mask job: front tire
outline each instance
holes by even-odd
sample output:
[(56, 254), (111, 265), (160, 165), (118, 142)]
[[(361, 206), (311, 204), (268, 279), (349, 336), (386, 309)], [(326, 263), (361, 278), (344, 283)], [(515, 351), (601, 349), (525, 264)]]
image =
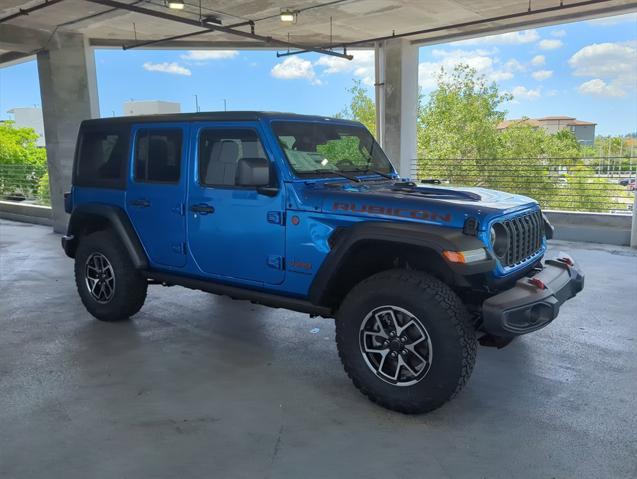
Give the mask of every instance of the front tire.
[(470, 377), (475, 361), (477, 345), (474, 331), (465, 308), (458, 296), (444, 283), (423, 272), (398, 269), (379, 273), (361, 282), (347, 295), (336, 316), (336, 340), (340, 358), (348, 375), (359, 390), (373, 401), (386, 408), (408, 414), (424, 413), (436, 409), (459, 393)]
[(78, 291), (82, 301), (87, 310), (97, 319), (103, 321), (115, 321), (124, 320), (137, 313), (144, 304), (147, 292), (147, 281), (134, 267), (127, 252), (117, 237), (111, 231), (99, 231), (82, 238), (77, 249), (75, 259), (75, 278)]

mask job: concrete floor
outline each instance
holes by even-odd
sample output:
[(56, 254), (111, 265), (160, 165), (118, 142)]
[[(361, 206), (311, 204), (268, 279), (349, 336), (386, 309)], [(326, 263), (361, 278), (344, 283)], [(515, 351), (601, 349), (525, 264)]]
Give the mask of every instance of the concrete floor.
[(481, 347), (472, 379), (458, 398), (433, 414), (411, 417), (383, 410), (359, 395), (345, 375), (335, 351), (333, 322), (281, 310), (274, 310), (178, 288), (151, 287), (145, 308), (130, 322), (109, 325), (92, 319), (82, 307), (73, 282), (72, 263), (61, 251), (58, 238), (47, 227), (0, 221), (0, 478), (165, 478), (188, 477), (247, 478), (461, 477), (616, 478), (637, 476), (637, 252), (626, 248), (570, 243), (555, 243), (578, 259), (587, 273), (586, 291), (568, 304), (554, 324), (499, 351)]

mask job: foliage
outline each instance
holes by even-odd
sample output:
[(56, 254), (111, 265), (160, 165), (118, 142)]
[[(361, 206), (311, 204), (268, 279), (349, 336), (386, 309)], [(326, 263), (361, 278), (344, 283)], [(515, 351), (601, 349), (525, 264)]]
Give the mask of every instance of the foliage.
[[(637, 156), (637, 138), (633, 135), (629, 134), (624, 136), (597, 136), (595, 140), (595, 145), (594, 149), (597, 157), (614, 157), (613, 166), (614, 172), (627, 174), (632, 172), (633, 176), (637, 170), (637, 161), (634, 156)], [(600, 170), (606, 169), (607, 165), (603, 159), (591, 162), (591, 165)], [(623, 157), (623, 159), (618, 158)]]
[[(484, 187), (521, 194), (534, 198), (545, 208), (593, 211), (625, 210), (630, 202), (630, 195), (625, 189), (599, 174), (600, 170), (594, 160), (587, 159), (596, 156), (596, 149), (580, 145), (570, 130), (562, 130), (555, 134), (521, 123), (499, 131), (498, 126), (505, 118), (504, 104), (513, 99), (511, 94), (500, 92), (495, 83), (488, 83), (485, 77), (477, 75), (475, 70), (466, 65), (457, 65), (452, 72), (439, 71), (438, 86), (424, 102), (422, 97), (419, 105), (417, 127), (419, 157), (416, 176), (420, 178), (437, 178), (449, 184)], [(375, 104), (358, 82), (350, 91), (353, 95), (352, 103), (345, 113), (359, 112), (348, 116), (375, 127)], [(625, 138), (629, 142), (636, 139)]]
[(10, 121), (0, 122), (0, 164), (7, 164), (30, 165), (42, 166), (46, 165), (46, 153), (44, 149), (37, 147), (36, 142), (38, 138), (38, 134), (31, 128), (18, 128), (14, 127), (14, 122)]
[(499, 92), (495, 83), (488, 84), (484, 77), (477, 76), (475, 70), (465, 65), (458, 65), (448, 76), (442, 68), (437, 77), (438, 87), (432, 94), (420, 111), (418, 138), (418, 151), (420, 157), (452, 158), (493, 158), (497, 155), (498, 135), (497, 126), (505, 117), (505, 112), (498, 109), (502, 103), (512, 98), (509, 94)]
[(47, 171), (40, 179), (38, 183), (37, 197), (41, 204), (49, 205), (51, 204), (50, 197), (50, 191), (49, 176)]
[(373, 99), (367, 95), (366, 91), (363, 87), (360, 80), (355, 80), (353, 86), (347, 90), (351, 95), (350, 105), (338, 114), (337, 117), (352, 119), (360, 122), (367, 127), (374, 137), (376, 137), (376, 107)]
[(47, 170), (46, 157), (46, 150), (36, 146), (38, 135), (32, 128), (16, 128), (13, 122), (7, 121), (0, 124), (0, 197), (18, 200), (35, 197), (40, 187), (40, 182)]

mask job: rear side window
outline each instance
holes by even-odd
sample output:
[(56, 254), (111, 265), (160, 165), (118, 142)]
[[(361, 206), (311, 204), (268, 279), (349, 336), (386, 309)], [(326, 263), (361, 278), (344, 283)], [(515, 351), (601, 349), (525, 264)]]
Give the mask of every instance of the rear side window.
[(128, 152), (129, 146), (129, 130), (124, 127), (109, 127), (111, 128), (87, 129), (81, 133), (74, 183), (80, 186), (86, 186), (112, 188), (125, 188), (125, 182)]
[(182, 129), (140, 129), (137, 133), (135, 152), (135, 180), (141, 182), (178, 183), (180, 178), (182, 151)]
[(203, 129), (199, 137), (199, 176), (200, 184), (206, 186), (235, 186), (237, 165), (240, 159), (246, 158), (250, 159), (255, 158), (267, 159), (266, 154), (255, 130), (249, 129)]

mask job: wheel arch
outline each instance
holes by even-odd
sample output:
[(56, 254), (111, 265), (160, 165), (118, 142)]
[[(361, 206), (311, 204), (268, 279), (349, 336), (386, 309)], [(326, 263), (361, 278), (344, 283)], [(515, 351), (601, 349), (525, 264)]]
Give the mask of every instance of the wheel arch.
[(463, 251), (485, 247), (483, 243), (475, 237), (463, 234), (461, 230), (430, 225), (408, 223), (372, 222), (363, 222), (342, 230), (337, 230), (330, 242), (332, 249), (323, 262), (310, 288), (310, 301), (315, 304), (332, 307), (336, 307), (353, 286), (368, 277), (381, 271), (399, 267), (404, 267), (427, 272), (451, 286), (459, 277), (493, 270), (495, 262), (487, 252), (488, 259), (471, 265), (452, 264), (442, 257), (442, 251)]
[(109, 229), (117, 236), (128, 253), (133, 264), (136, 269), (148, 269), (148, 259), (140, 240), (126, 212), (121, 207), (96, 203), (86, 203), (77, 206), (72, 212), (67, 229), (67, 235), (61, 240), (67, 256), (74, 258), (81, 237), (94, 232)]

